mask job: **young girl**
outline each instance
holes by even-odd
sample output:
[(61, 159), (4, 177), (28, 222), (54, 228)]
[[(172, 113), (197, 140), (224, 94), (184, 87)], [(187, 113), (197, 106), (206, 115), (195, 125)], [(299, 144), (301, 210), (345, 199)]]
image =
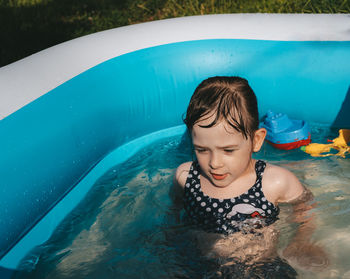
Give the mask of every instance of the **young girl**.
[[(196, 161), (183, 163), (177, 168), (174, 180), (174, 192), (177, 199), (183, 201), (187, 219), (203, 232), (216, 233), (226, 237), (210, 237), (200, 232), (199, 241), (203, 243), (207, 250), (215, 251), (220, 255), (245, 261), (244, 256), (249, 255), (254, 258), (254, 250), (243, 251), (241, 256), (236, 256), (239, 250), (236, 246), (240, 244), (245, 245), (255, 239), (255, 235), (270, 231), (270, 235), (257, 241), (266, 243), (277, 235), (266, 227), (278, 220), (280, 203), (294, 202), (305, 197), (307, 193), (295, 175), (286, 169), (252, 158), (252, 154), (259, 151), (264, 141), (266, 134), (266, 130), (259, 127), (259, 120), (256, 96), (246, 80), (239, 77), (214, 77), (203, 81), (196, 89), (190, 101), (184, 121), (190, 133), (196, 157)], [(300, 250), (305, 258), (305, 254), (324, 256), (323, 251), (318, 247), (304, 242), (299, 246), (287, 247), (287, 257), (292, 258), (296, 257), (294, 252)], [(310, 227), (305, 230), (297, 233), (296, 237), (311, 236)], [(223, 243), (223, 239), (230, 239), (231, 244)], [(237, 235), (245, 237), (246, 241), (239, 240)], [(266, 253), (267, 247), (262, 255), (266, 256), (272, 254)], [(324, 261), (319, 257), (315, 262)], [(298, 249), (306, 245), (307, 249)], [(256, 255), (257, 259), (261, 260), (260, 256)], [(302, 222), (307, 223), (306, 217)]]

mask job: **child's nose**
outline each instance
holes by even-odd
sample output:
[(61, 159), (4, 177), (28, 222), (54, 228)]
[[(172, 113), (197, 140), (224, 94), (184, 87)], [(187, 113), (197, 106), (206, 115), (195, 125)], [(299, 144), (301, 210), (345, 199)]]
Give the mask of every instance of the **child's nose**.
[(209, 163), (211, 168), (213, 169), (217, 169), (221, 167), (222, 167), (222, 161), (219, 155), (214, 153), (212, 153), (210, 158), (210, 162)]

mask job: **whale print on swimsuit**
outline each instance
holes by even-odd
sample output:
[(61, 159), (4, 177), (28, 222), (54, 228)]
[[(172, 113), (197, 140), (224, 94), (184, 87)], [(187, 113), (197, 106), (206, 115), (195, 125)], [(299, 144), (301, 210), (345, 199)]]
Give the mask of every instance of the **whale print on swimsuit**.
[[(174, 208), (169, 195), (173, 175), (176, 168), (180, 163), (192, 160), (191, 144), (180, 137), (166, 139), (151, 145), (123, 164), (111, 169), (102, 176), (86, 197), (56, 230), (53, 236), (45, 243), (33, 250), (22, 263), (14, 278), (107, 278), (146, 279), (171, 278), (294, 278), (297, 271), (297, 278), (305, 279), (332, 278), (347, 278), (350, 274), (348, 262), (350, 255), (350, 158), (313, 158), (298, 150), (285, 151), (277, 150), (266, 144), (255, 157), (272, 163), (279, 164), (293, 171), (298, 177), (314, 194), (317, 205), (312, 211), (317, 227), (312, 237), (313, 241), (324, 248), (330, 259), (330, 266), (321, 272), (304, 270), (295, 265), (289, 266), (280, 258), (256, 263), (249, 265), (238, 262), (232, 265), (227, 265), (227, 258), (209, 258), (210, 249), (203, 253), (195, 243), (194, 238), (199, 238), (196, 229), (177, 220), (185, 213)], [(280, 232), (276, 252), (280, 253), (292, 238), (298, 225), (292, 222), (290, 216), (291, 206), (280, 206), (279, 220), (267, 228), (274, 226)], [(311, 130), (314, 142), (322, 142), (337, 135), (337, 130), (330, 130), (326, 127), (313, 125)], [(210, 246), (210, 235), (220, 235), (207, 233), (200, 239)], [(229, 236), (221, 236), (226, 242)], [(235, 242), (239, 241), (233, 233)]]
[(274, 223), (277, 219), (279, 212), (279, 208), (275, 206), (266, 199), (262, 191), (262, 178), (266, 163), (258, 159), (255, 166), (256, 176), (256, 182), (244, 193), (238, 196), (227, 199), (218, 199), (210, 197), (204, 194), (201, 189), (200, 178), (201, 174), (199, 165), (196, 161), (192, 163), (185, 185), (184, 194), (184, 207), (187, 214), (187, 222), (195, 224), (207, 231), (228, 234), (239, 231), (252, 232), (256, 229)]

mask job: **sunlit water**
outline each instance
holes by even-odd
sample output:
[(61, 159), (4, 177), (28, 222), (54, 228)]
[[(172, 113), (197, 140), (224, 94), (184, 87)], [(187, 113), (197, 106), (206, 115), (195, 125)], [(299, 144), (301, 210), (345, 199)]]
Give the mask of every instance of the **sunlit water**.
[[(123, 164), (110, 169), (94, 186), (87, 196), (57, 229), (49, 241), (33, 250), (23, 262), (21, 266), (22, 270), (13, 277), (20, 278), (196, 278), (288, 278), (283, 274), (289, 272), (288, 265), (272, 264), (270, 273), (265, 272), (269, 267), (265, 267), (244, 277), (244, 266), (236, 265), (230, 269), (223, 269), (221, 261), (206, 258), (199, 250), (187, 232), (192, 229), (177, 219), (178, 212), (173, 206), (169, 194), (175, 169), (182, 162), (192, 160), (191, 148), (187, 138), (179, 136), (160, 141), (145, 149)], [(349, 158), (330, 157), (324, 158), (313, 158), (299, 150), (285, 151), (277, 150), (265, 143), (263, 149), (254, 157), (264, 159), (271, 163), (280, 165), (294, 172), (298, 177), (313, 193), (316, 205), (311, 211), (317, 226), (312, 236), (312, 241), (323, 248), (328, 256), (330, 264), (326, 269), (319, 271), (309, 271), (291, 263), (299, 278), (350, 278), (350, 163)], [(280, 220), (275, 224), (280, 233), (277, 248), (279, 255), (294, 235), (297, 225), (288, 221), (291, 211), (291, 206), (281, 206)], [(338, 132), (314, 125), (312, 129), (313, 142), (322, 142), (338, 136)], [(278, 265), (279, 272), (274, 269)]]

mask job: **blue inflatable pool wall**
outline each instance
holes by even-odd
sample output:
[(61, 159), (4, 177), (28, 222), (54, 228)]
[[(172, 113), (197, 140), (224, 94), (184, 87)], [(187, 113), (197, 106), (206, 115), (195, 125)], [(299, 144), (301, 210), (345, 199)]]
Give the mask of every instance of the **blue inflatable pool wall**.
[(21, 259), (30, 249), (46, 240), (59, 223), (85, 195), (100, 175), (112, 166), (124, 161), (140, 148), (161, 137), (183, 133), (182, 116), (196, 86), (205, 78), (217, 75), (238, 75), (248, 79), (258, 98), (260, 115), (270, 110), (287, 113), (290, 117), (342, 128), (350, 128), (350, 41), (290, 41), (218, 38), (175, 42), (141, 49), (109, 59), (79, 74), (6, 117), (0, 121), (0, 170), (1, 174), (0, 197), (0, 266), (5, 277), (6, 270), (16, 269)]

